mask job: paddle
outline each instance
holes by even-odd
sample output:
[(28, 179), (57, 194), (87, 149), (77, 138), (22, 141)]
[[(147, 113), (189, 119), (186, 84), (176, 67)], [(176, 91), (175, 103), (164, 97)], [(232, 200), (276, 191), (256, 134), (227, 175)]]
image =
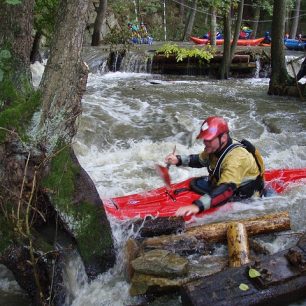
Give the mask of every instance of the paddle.
[[(157, 174), (161, 177), (165, 184), (167, 188), (170, 188), (171, 182), (171, 180), (169, 172), (170, 164), (168, 164), (165, 166), (163, 166), (156, 164), (155, 167)], [(175, 154), (176, 148), (176, 146), (175, 145), (172, 153)]]

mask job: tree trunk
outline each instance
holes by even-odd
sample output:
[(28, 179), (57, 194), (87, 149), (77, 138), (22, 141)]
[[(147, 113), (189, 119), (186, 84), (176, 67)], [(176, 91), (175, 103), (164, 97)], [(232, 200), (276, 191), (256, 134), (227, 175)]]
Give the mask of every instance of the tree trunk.
[(97, 46), (100, 44), (101, 38), (102, 26), (105, 18), (107, 7), (107, 0), (100, 0), (99, 6), (97, 10), (97, 15), (95, 20), (93, 33), (92, 37), (92, 41), (91, 45), (93, 46)]
[(25, 94), (28, 86), (31, 86), (29, 82), (26, 84), (23, 82), (31, 80), (30, 63), (30, 56), (32, 45), (32, 38), (31, 34), (33, 27), (33, 18), (34, 0), (25, 0), (17, 5), (6, 4), (5, 1), (0, 1), (0, 18), (1, 22), (0, 33), (0, 48), (6, 49), (11, 45), (10, 51), (14, 60), (10, 63), (12, 66), (11, 72), (12, 70), (11, 81), (15, 84), (16, 88)]
[(197, 1), (199, 0), (193, 0), (192, 7), (190, 10), (190, 12), (184, 35), (184, 41), (188, 41), (190, 36), (192, 32), (195, 19), (196, 12), (197, 6)]
[(230, 8), (229, 11), (225, 14), (223, 18), (224, 24), (224, 36), (223, 55), (223, 59), (220, 66), (219, 74), (219, 78), (222, 79), (227, 79), (229, 76), (230, 63), (231, 49), (231, 23)]
[[(81, 53), (83, 42), (83, 37), (86, 25), (87, 11), (89, 0), (78, 0), (72, 3), (66, 0), (62, 2), (57, 22), (57, 30), (53, 39), (52, 46), (49, 57), (41, 83), (42, 99), (42, 112), (40, 120), (39, 133), (37, 136), (47, 149), (52, 150), (58, 143), (58, 139), (63, 139), (66, 143), (70, 143), (76, 132), (75, 122), (81, 111), (81, 98), (86, 88), (87, 76), (88, 70), (81, 58)], [(69, 39), (67, 39), (67, 33), (69, 33)]]
[(253, 8), (254, 10), (254, 14), (253, 19), (254, 19), (253, 23), (253, 27), (252, 38), (256, 38), (257, 34), (258, 25), (260, 16), (260, 12), (261, 10), (259, 5), (257, 5)]
[(292, 79), (289, 75), (287, 71), (285, 60), (285, 55), (283, 39), (284, 39), (285, 25), (286, 0), (275, 0), (273, 8), (272, 33), (271, 56), (271, 76), (269, 86), (268, 94), (286, 95), (287, 91), (286, 85), (292, 84)]
[(233, 40), (231, 46), (230, 58), (230, 62), (231, 62), (234, 56), (235, 51), (237, 43), (239, 36), (241, 26), (243, 11), (244, 4), (244, 0), (240, 0), (238, 8), (237, 18), (235, 26), (235, 30)]
[(213, 5), (210, 9), (211, 16), (210, 17), (210, 44), (214, 46), (216, 45), (216, 30), (217, 24), (216, 13), (216, 9)]
[(294, 12), (292, 22), (291, 28), (290, 35), (291, 38), (295, 38), (297, 35), (297, 31), (299, 20), (300, 8), (301, 0), (296, 0), (296, 3)]
[[(0, 14), (2, 25), (0, 32), (0, 48), (6, 49), (12, 46), (10, 60), (11, 66), (8, 75), (4, 75), (4, 82), (0, 82), (0, 99), (8, 102), (5, 108), (0, 108), (0, 127), (10, 128), (12, 132), (0, 133), (0, 261), (19, 274), (17, 279), (21, 287), (25, 289), (34, 300), (35, 305), (45, 305), (55, 301), (50, 288), (56, 290), (58, 284), (53, 283), (54, 264), (50, 255), (55, 249), (45, 238), (40, 231), (44, 225), (54, 225), (54, 231), (67, 229), (69, 224), (78, 230), (74, 234), (71, 246), (75, 246), (76, 242), (85, 264), (89, 276), (103, 272), (112, 265), (115, 257), (113, 249), (110, 226), (102, 207), (101, 200), (90, 178), (80, 166), (70, 148), (71, 140), (76, 131), (75, 120), (80, 111), (81, 98), (86, 87), (87, 71), (81, 59), (81, 52), (89, 0), (68, 1), (64, 0), (60, 3), (56, 34), (52, 43), (50, 55), (41, 84), (41, 90), (36, 92), (32, 89), (30, 70), (30, 55), (32, 44), (33, 0), (23, 0), (19, 5), (10, 5), (0, 0)], [(43, 101), (40, 129), (35, 136), (32, 130), (30, 138), (26, 131), (32, 121), (33, 114), (39, 109)], [(65, 149), (54, 151), (59, 145), (63, 145)], [(71, 238), (72, 229), (65, 235)], [(40, 260), (44, 260), (44, 269), (40, 265)], [(26, 273), (22, 270), (23, 266), (27, 269)], [(69, 222), (62, 221), (69, 217)], [(5, 125), (8, 120), (9, 126)], [(66, 210), (62, 209), (61, 203)]]
[(180, 16), (182, 20), (184, 20), (185, 10), (185, 0), (180, 0), (179, 2), (179, 6)]

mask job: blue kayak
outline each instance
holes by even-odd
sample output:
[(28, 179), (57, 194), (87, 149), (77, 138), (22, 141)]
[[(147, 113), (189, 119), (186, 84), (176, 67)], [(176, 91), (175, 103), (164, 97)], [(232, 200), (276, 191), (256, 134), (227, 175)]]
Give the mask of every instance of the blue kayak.
[(285, 45), (287, 49), (291, 50), (300, 51), (306, 50), (306, 42), (301, 41), (294, 39), (286, 39), (284, 42)]

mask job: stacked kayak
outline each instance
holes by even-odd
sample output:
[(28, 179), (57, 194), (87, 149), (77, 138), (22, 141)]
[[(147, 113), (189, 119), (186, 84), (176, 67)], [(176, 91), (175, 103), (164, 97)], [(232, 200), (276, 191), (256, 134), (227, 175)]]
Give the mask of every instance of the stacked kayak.
[[(177, 209), (182, 206), (189, 205), (195, 200), (199, 198), (200, 195), (190, 190), (189, 185), (192, 178), (191, 178), (179, 183), (171, 184), (169, 188), (163, 187), (142, 193), (113, 198), (101, 198), (106, 212), (119, 220), (137, 218), (145, 218), (146, 216), (161, 217), (167, 217), (174, 216)], [(267, 170), (265, 173), (265, 177), (266, 187), (273, 190), (278, 193), (284, 192), (290, 184), (297, 182), (304, 181), (306, 182), (306, 168), (301, 168), (297, 169), (283, 169)], [(197, 217), (213, 213), (223, 206), (212, 208), (197, 215)], [(186, 222), (191, 217), (185, 217)]]
[(297, 40), (295, 39), (286, 39), (284, 42), (285, 45), (287, 49), (291, 50), (300, 51), (306, 50), (306, 42)]
[[(264, 37), (261, 38), (253, 39), (238, 39), (237, 44), (239, 46), (257, 46), (264, 41)], [(202, 45), (210, 43), (210, 41), (209, 39), (194, 37), (192, 36), (190, 37), (191, 41), (192, 41), (197, 44)], [(216, 45), (223, 45), (224, 43), (224, 39), (217, 39), (216, 41)]]

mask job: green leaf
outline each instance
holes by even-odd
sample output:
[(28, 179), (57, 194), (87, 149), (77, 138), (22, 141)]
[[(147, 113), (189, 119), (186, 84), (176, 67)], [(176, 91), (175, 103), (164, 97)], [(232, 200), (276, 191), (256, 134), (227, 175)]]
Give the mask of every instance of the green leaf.
[(255, 278), (261, 276), (260, 272), (259, 272), (256, 270), (252, 268), (250, 268), (249, 271), (249, 277), (251, 278)]
[(11, 54), (9, 50), (5, 49), (1, 50), (0, 51), (0, 60), (3, 59), (9, 59), (11, 56)]
[(2, 82), (4, 75), (3, 69), (2, 71), (0, 68), (0, 82)]
[(242, 283), (239, 285), (239, 289), (243, 291), (245, 291), (249, 290), (249, 286), (246, 284)]
[(21, 3), (23, 1), (21, 0), (5, 0), (6, 3), (12, 5), (16, 5)]

